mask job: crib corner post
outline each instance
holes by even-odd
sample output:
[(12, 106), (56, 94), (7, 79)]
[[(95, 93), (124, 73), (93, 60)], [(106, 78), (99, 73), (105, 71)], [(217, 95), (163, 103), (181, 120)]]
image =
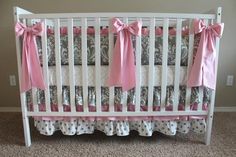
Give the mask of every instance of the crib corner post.
[(213, 116), (213, 109), (215, 109), (210, 107), (208, 112), (207, 121), (206, 129), (205, 138), (205, 143), (206, 145), (210, 145), (211, 139), (212, 128)]
[(211, 96), (211, 101), (209, 106), (208, 109), (207, 121), (206, 126), (205, 140), (205, 144), (207, 145), (210, 145), (211, 139), (212, 130), (213, 116), (214, 112), (215, 98), (215, 91), (212, 91)]
[[(31, 145), (30, 124), (29, 126), (29, 116), (27, 114), (28, 111), (27, 110), (26, 99), (25, 101), (26, 93), (24, 92), (20, 94), (20, 98), (22, 114), (23, 127), (24, 131), (25, 146), (28, 147), (32, 146)], [(19, 85), (20, 87), (21, 81), (21, 46), (19, 37), (15, 36), (16, 42), (16, 49), (17, 63), (18, 69)], [(19, 15), (22, 14), (32, 14), (28, 11), (18, 7), (14, 7), (13, 9), (14, 21), (16, 23), (20, 21)]]
[[(215, 95), (216, 93), (214, 89), (211, 94), (211, 100), (210, 104), (208, 108), (207, 123), (205, 138), (205, 143), (206, 145), (210, 145), (212, 129), (213, 115), (215, 103)], [(222, 7), (218, 7), (216, 11), (216, 23), (221, 23), (222, 9)], [(218, 65), (219, 49), (220, 40), (218, 37), (216, 40), (216, 65)], [(216, 75), (217, 77), (217, 72), (218, 66), (216, 66)]]
[(31, 138), (30, 131), (29, 118), (26, 114), (22, 114), (23, 121), (24, 133), (25, 145), (26, 147), (30, 147), (31, 145)]

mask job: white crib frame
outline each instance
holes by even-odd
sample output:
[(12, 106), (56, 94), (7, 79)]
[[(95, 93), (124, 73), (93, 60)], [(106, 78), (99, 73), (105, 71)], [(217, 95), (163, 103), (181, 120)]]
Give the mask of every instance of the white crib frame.
[[(215, 98), (215, 91), (213, 91), (208, 111), (202, 110), (202, 103), (198, 106), (198, 110), (194, 111), (190, 111), (190, 101), (191, 89), (187, 87), (186, 94), (186, 98), (185, 111), (178, 111), (177, 107), (178, 103), (179, 77), (181, 46), (181, 33), (182, 21), (185, 19), (191, 19), (200, 18), (208, 20), (207, 21), (221, 23), (221, 7), (218, 8), (215, 14), (193, 14), (171, 13), (76, 13), (42, 14), (34, 14), (18, 7), (14, 7), (14, 13), (15, 23), (19, 21), (26, 22), (26, 19), (39, 19), (48, 22), (46, 19), (53, 19), (55, 23), (55, 44), (56, 58), (57, 92), (59, 111), (57, 112), (51, 112), (50, 107), (50, 94), (48, 88), (45, 92), (46, 112), (39, 112), (35, 96), (33, 98), (34, 111), (27, 111), (27, 108), (25, 98), (25, 93), (21, 93), (20, 96), (23, 120), (25, 144), (28, 148), (31, 144), (31, 139), (29, 121), (29, 117), (34, 116), (106, 116), (163, 116), (186, 115), (207, 115), (207, 126), (205, 136), (205, 144), (208, 145), (210, 144)], [(150, 46), (149, 65), (150, 65), (154, 65), (155, 35), (154, 30), (156, 25), (163, 24), (163, 53), (161, 95), (161, 111), (152, 111), (152, 103), (148, 103), (148, 112), (140, 112), (140, 97), (136, 96), (136, 103), (135, 112), (127, 112), (126, 102), (123, 106), (122, 112), (114, 112), (114, 87), (109, 87), (109, 104), (110, 112), (101, 112), (101, 83), (100, 79), (96, 79), (96, 102), (97, 112), (89, 112), (87, 102), (88, 85), (87, 78), (87, 64), (85, 59), (82, 60), (83, 87), (84, 105), (84, 112), (76, 112), (75, 107), (75, 94), (74, 88), (70, 88), (71, 112), (63, 112), (62, 99), (61, 95), (62, 91), (61, 68), (61, 61), (59, 53), (60, 51), (60, 19), (68, 19), (68, 41), (69, 63), (69, 75), (70, 87), (74, 87), (75, 85), (73, 72), (74, 74), (73, 33), (73, 22), (77, 22), (72, 18), (81, 18), (82, 34), (82, 58), (87, 58), (87, 35), (86, 28), (91, 23), (90, 19), (95, 17), (95, 48), (96, 78), (100, 78), (100, 39), (100, 26), (102, 26), (105, 18), (109, 18), (113, 17), (122, 17), (124, 22), (129, 22), (137, 19), (142, 20), (144, 24), (150, 25)], [(176, 36), (176, 58), (174, 88), (174, 98), (173, 111), (165, 111), (165, 104), (167, 80), (167, 69), (168, 33), (168, 28), (172, 20), (176, 20), (176, 28), (177, 32)], [(136, 95), (140, 95), (141, 69), (141, 37), (136, 37)], [(47, 88), (49, 85), (48, 80), (47, 51), (46, 30), (42, 37), (43, 65), (43, 71)], [(154, 66), (149, 66), (148, 102), (152, 102), (153, 94)], [(16, 47), (19, 82), (20, 84), (21, 74), (21, 50), (20, 39), (16, 36)], [(189, 73), (189, 70), (192, 63), (192, 53), (193, 49), (194, 35), (189, 34), (189, 52), (187, 74)], [(113, 39), (113, 34), (109, 32), (109, 58), (111, 62), (111, 59)], [(216, 51), (218, 57), (219, 51), (219, 39), (216, 40)], [(201, 101), (203, 98), (203, 90), (201, 87), (200, 91)], [(33, 96), (37, 90), (33, 88)], [(127, 92), (124, 96), (125, 100), (127, 100)], [(163, 20), (163, 22), (157, 21), (158, 20)]]

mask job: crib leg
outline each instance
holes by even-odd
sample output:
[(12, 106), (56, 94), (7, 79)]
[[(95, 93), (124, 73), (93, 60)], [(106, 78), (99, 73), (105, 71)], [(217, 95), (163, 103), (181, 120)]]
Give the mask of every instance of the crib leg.
[(31, 145), (31, 141), (30, 128), (29, 121), (29, 117), (23, 114), (23, 121), (24, 133), (25, 145), (26, 147), (30, 147)]
[(213, 116), (213, 111), (209, 110), (208, 116), (207, 119), (206, 131), (205, 136), (205, 143), (206, 145), (210, 145), (211, 137), (212, 130)]
[[(210, 144), (212, 129), (213, 116), (215, 101), (215, 90), (213, 90), (211, 96), (211, 102), (208, 109), (207, 126), (206, 130), (205, 139), (205, 144), (208, 145)], [(216, 12), (217, 18), (217, 23), (221, 23), (222, 8), (220, 7), (218, 7)], [(218, 64), (219, 48), (220, 39), (218, 38), (217, 37), (216, 44), (216, 59), (217, 57), (216, 61), (216, 65)], [(217, 66), (216, 68), (216, 77), (217, 75)]]

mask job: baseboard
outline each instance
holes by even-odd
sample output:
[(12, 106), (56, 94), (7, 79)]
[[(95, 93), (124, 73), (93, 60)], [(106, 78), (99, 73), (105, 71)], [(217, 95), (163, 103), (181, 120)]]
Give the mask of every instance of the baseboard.
[[(233, 107), (215, 107), (214, 113), (215, 112), (236, 112), (236, 106), (231, 106)], [(21, 112), (21, 108), (19, 107), (0, 107), (0, 112)]]
[(215, 107), (214, 113), (215, 112), (236, 112), (236, 106), (231, 106), (233, 107)]
[(19, 107), (0, 107), (0, 112), (21, 112), (21, 108)]

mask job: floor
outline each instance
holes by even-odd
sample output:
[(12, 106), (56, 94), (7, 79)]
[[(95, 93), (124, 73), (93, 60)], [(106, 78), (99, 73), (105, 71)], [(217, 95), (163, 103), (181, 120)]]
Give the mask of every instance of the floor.
[(147, 157), (151, 156), (160, 157), (209, 157), (236, 157), (236, 113), (231, 113), (215, 113), (214, 119), (211, 145), (209, 146), (204, 145), (203, 140), (203, 135), (199, 135), (192, 133), (186, 135), (178, 134), (175, 136), (168, 136), (158, 133), (154, 133), (152, 137), (144, 137), (138, 136), (137, 132), (132, 132), (128, 137), (119, 137), (115, 136), (109, 137), (100, 132), (91, 135), (71, 136), (65, 136), (58, 132), (57, 132), (52, 136), (47, 137), (39, 134), (33, 126), (31, 120), (32, 146), (28, 148), (24, 146), (24, 142), (21, 113), (0, 113), (0, 157), (15, 157), (34, 156), (53, 157), (60, 156), (75, 157), (92, 156), (129, 157), (133, 156), (138, 157), (144, 156)]

